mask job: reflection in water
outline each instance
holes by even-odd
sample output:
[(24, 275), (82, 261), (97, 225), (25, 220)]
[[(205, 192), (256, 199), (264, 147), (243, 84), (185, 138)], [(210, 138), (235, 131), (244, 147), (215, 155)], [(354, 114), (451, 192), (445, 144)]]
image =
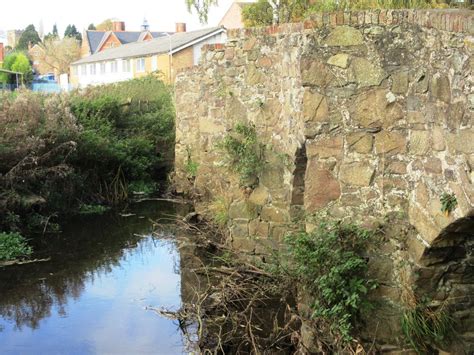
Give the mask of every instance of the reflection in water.
[(43, 354), (66, 353), (70, 354), (119, 353), (143, 353), (178, 354), (184, 351), (183, 341), (177, 326), (172, 321), (158, 317), (155, 313), (144, 310), (148, 306), (164, 306), (171, 309), (178, 309), (181, 303), (179, 266), (180, 256), (174, 241), (153, 239), (150, 235), (151, 229), (149, 218), (156, 218), (163, 214), (176, 214), (173, 204), (142, 203), (133, 208), (134, 217), (125, 218), (112, 214), (97, 217), (79, 218), (69, 223), (62, 235), (37, 241), (38, 258), (53, 257), (49, 262), (10, 267), (0, 271), (0, 352), (10, 354)]

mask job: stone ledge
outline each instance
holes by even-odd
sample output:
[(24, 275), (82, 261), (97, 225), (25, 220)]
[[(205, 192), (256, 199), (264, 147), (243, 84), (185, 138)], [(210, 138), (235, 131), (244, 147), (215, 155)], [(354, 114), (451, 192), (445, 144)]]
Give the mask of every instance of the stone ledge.
[(239, 29), (231, 29), (227, 30), (227, 35), (230, 40), (245, 37), (264, 34), (270, 35), (281, 34), (289, 34), (306, 30), (325, 27), (333, 27), (345, 25), (357, 26), (372, 25), (390, 26), (404, 23), (417, 25), (427, 28), (432, 28), (444, 31), (470, 34), (474, 34), (474, 11), (469, 10), (449, 9), (411, 10), (407, 9), (395, 10), (387, 10), (382, 10), (348, 11), (328, 12), (324, 12), (312, 14), (308, 19), (303, 22), (295, 23), (288, 23), (264, 27), (260, 27)]

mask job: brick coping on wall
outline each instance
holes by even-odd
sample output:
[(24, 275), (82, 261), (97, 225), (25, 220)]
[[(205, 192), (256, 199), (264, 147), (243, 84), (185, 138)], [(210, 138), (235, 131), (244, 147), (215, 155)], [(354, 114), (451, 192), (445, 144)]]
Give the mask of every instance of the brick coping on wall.
[[(474, 11), (463, 9), (431, 9), (427, 10), (419, 9), (414, 10), (406, 9), (401, 9), (397, 10), (375, 10), (353, 11), (322, 12), (312, 14), (306, 21), (295, 23), (288, 23), (263, 27), (258, 27), (238, 29), (228, 29), (227, 34), (228, 40), (232, 41), (242, 38), (260, 35), (266, 35), (287, 34), (325, 27), (333, 27), (346, 25), (357, 26), (372, 25), (389, 26), (398, 25), (403, 23), (416, 25), (426, 28), (431, 28), (443, 31), (458, 33), (464, 33), (468, 35), (474, 35)], [(210, 51), (224, 51), (226, 44), (207, 44), (202, 47), (202, 55)], [(178, 73), (186, 72), (194, 68), (185, 68), (178, 70)]]

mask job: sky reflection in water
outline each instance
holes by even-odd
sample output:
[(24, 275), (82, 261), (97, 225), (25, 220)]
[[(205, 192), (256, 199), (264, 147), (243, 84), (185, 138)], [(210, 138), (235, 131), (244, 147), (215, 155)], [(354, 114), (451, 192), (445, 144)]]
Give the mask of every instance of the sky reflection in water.
[[(109, 216), (87, 221), (81, 220), (55, 242), (57, 247), (67, 250), (51, 262), (0, 271), (0, 354), (179, 354), (184, 352), (183, 340), (177, 325), (172, 321), (160, 317), (152, 311), (146, 310), (147, 306), (162, 306), (177, 309), (181, 304), (180, 293), (179, 254), (173, 241), (157, 240), (149, 236), (143, 238), (133, 235), (150, 231), (149, 218), (141, 219), (134, 217), (127, 219)], [(142, 206), (148, 215), (154, 211)], [(97, 238), (101, 238), (101, 246), (97, 245)]]

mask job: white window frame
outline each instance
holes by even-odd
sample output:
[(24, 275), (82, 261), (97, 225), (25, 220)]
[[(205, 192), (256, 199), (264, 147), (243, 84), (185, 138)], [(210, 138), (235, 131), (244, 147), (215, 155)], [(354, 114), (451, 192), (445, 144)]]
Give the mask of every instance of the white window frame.
[(80, 71), (82, 76), (87, 76), (87, 65), (82, 65), (80, 66), (81, 70)]
[(131, 70), (131, 65), (130, 60), (126, 59), (125, 58), (122, 62), (122, 71), (125, 72), (130, 72)]
[(151, 58), (152, 62), (152, 72), (154, 72), (158, 71), (158, 56), (154, 56)]
[(100, 74), (105, 74), (107, 71), (106, 67), (107, 68), (106, 62), (101, 62), (100, 65)]
[(116, 61), (111, 61), (110, 63), (111, 73), (117, 73), (118, 71), (118, 62)]
[(139, 72), (145, 72), (145, 58), (137, 58), (136, 61), (136, 71)]
[(90, 64), (89, 69), (90, 76), (91, 75), (96, 75), (97, 71), (96, 68), (96, 64), (94, 63), (92, 64)]

